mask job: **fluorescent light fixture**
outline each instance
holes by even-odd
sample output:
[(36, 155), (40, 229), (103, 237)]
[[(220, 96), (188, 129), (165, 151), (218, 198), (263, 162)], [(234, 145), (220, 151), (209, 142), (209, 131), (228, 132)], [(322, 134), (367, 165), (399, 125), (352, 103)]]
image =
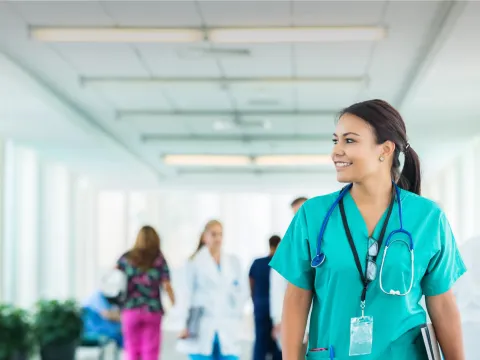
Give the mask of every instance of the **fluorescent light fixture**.
[(189, 166), (238, 166), (251, 165), (251, 158), (247, 156), (235, 155), (166, 155), (164, 158), (164, 163), (168, 165)]
[(381, 27), (369, 27), (311, 27), (303, 28), (299, 27), (283, 28), (243, 28), (221, 29), (214, 29), (209, 31), (208, 36), (209, 41), (216, 43), (289, 43), (322, 42), (370, 41), (377, 41), (386, 37), (386, 30)]
[[(364, 41), (377, 41), (386, 37), (386, 29), (382, 27), (364, 26), (366, 27), (296, 27), (274, 28), (219, 28), (207, 30), (208, 40), (214, 43), (284, 43)], [(46, 42), (80, 42), (103, 43), (185, 43), (202, 42), (205, 38), (204, 29), (174, 28), (72, 28), (49, 27), (32, 27), (29, 32), (34, 39)]]
[(203, 41), (204, 34), (202, 30), (190, 29), (167, 29), (145, 28), (47, 28), (35, 27), (31, 29), (31, 36), (37, 40), (45, 42), (79, 42), (102, 43), (187, 43)]
[(255, 164), (262, 166), (305, 166), (326, 165), (332, 162), (330, 155), (310, 155), (300, 154), (298, 155), (272, 155), (258, 156), (255, 160)]

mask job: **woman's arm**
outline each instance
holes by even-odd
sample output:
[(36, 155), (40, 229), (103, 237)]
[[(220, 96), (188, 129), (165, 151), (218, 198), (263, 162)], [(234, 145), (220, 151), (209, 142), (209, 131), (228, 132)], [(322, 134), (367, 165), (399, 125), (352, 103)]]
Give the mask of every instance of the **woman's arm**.
[(189, 336), (187, 327), (187, 323), (190, 309), (192, 304), (193, 295), (195, 287), (195, 283), (196, 269), (193, 260), (189, 260), (186, 264), (185, 269), (185, 282), (183, 287), (182, 285), (182, 300), (178, 303), (179, 313), (179, 321), (185, 328), (179, 333), (179, 338), (185, 339)]
[(101, 316), (105, 319), (116, 322), (120, 322), (121, 320), (121, 318), (120, 311), (114, 310), (106, 310), (101, 312)]
[(444, 355), (445, 360), (465, 360), (461, 323), (461, 318), (456, 304), (456, 300), (452, 290), (450, 290), (440, 295), (434, 296), (426, 296), (426, 303), (428, 312), (435, 330), (436, 336)]
[(303, 343), (308, 316), (312, 299), (312, 291), (302, 289), (290, 283), (288, 283), (284, 299), (282, 321), (282, 352), (284, 360), (301, 360), (305, 359), (305, 350)]
[(175, 297), (174, 293), (173, 288), (171, 285), (170, 279), (165, 281), (163, 281), (162, 286), (167, 293), (169, 298), (172, 305), (173, 306), (175, 306)]

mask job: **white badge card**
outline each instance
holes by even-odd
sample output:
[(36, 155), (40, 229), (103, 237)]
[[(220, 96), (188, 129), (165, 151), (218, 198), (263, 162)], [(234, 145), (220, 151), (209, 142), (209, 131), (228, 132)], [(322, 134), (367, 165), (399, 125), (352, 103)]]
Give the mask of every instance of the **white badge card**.
[(351, 319), (350, 336), (350, 345), (349, 356), (353, 356), (366, 355), (370, 354), (372, 350), (373, 338), (373, 317), (369, 316), (365, 316)]

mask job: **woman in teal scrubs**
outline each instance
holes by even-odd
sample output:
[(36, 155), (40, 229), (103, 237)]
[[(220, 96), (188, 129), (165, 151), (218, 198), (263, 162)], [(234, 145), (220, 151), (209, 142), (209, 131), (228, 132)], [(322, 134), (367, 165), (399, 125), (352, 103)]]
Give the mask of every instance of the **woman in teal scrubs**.
[[(342, 112), (333, 135), (332, 159), (335, 165), (338, 182), (352, 184), (345, 188), (343, 200), (332, 210), (322, 239), (320, 253), (325, 256), (324, 262), (315, 268), (323, 257), (317, 257), (317, 238), (328, 211), (339, 198), (340, 191), (308, 200), (296, 214), (271, 262), (271, 266), (289, 282), (284, 301), (282, 328), (283, 359), (291, 360), (308, 359), (408, 360), (427, 359), (422, 343), (420, 327), (426, 323), (426, 313), (419, 302), (425, 294), (428, 312), (446, 360), (464, 360), (460, 318), (451, 287), (466, 270), (446, 216), (434, 202), (420, 196), (420, 163), (417, 155), (408, 142), (405, 125), (399, 113), (386, 102), (378, 99), (351, 105)], [(302, 353), (302, 343), (308, 312), (313, 301), (309, 335), (309, 344), (307, 354)], [(407, 231), (412, 236), (414, 259), (411, 255)], [(400, 173), (400, 157), (403, 153), (404, 165)], [(404, 232), (394, 233), (403, 226)], [(389, 251), (384, 255), (387, 241)]]

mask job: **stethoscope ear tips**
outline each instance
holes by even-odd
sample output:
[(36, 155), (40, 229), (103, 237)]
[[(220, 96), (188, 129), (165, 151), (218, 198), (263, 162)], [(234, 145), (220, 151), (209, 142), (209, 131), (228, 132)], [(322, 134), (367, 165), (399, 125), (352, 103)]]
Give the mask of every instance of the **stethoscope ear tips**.
[(312, 260), (311, 263), (311, 267), (315, 268), (318, 267), (323, 264), (326, 258), (324, 254), (322, 252), (321, 254), (317, 254)]

